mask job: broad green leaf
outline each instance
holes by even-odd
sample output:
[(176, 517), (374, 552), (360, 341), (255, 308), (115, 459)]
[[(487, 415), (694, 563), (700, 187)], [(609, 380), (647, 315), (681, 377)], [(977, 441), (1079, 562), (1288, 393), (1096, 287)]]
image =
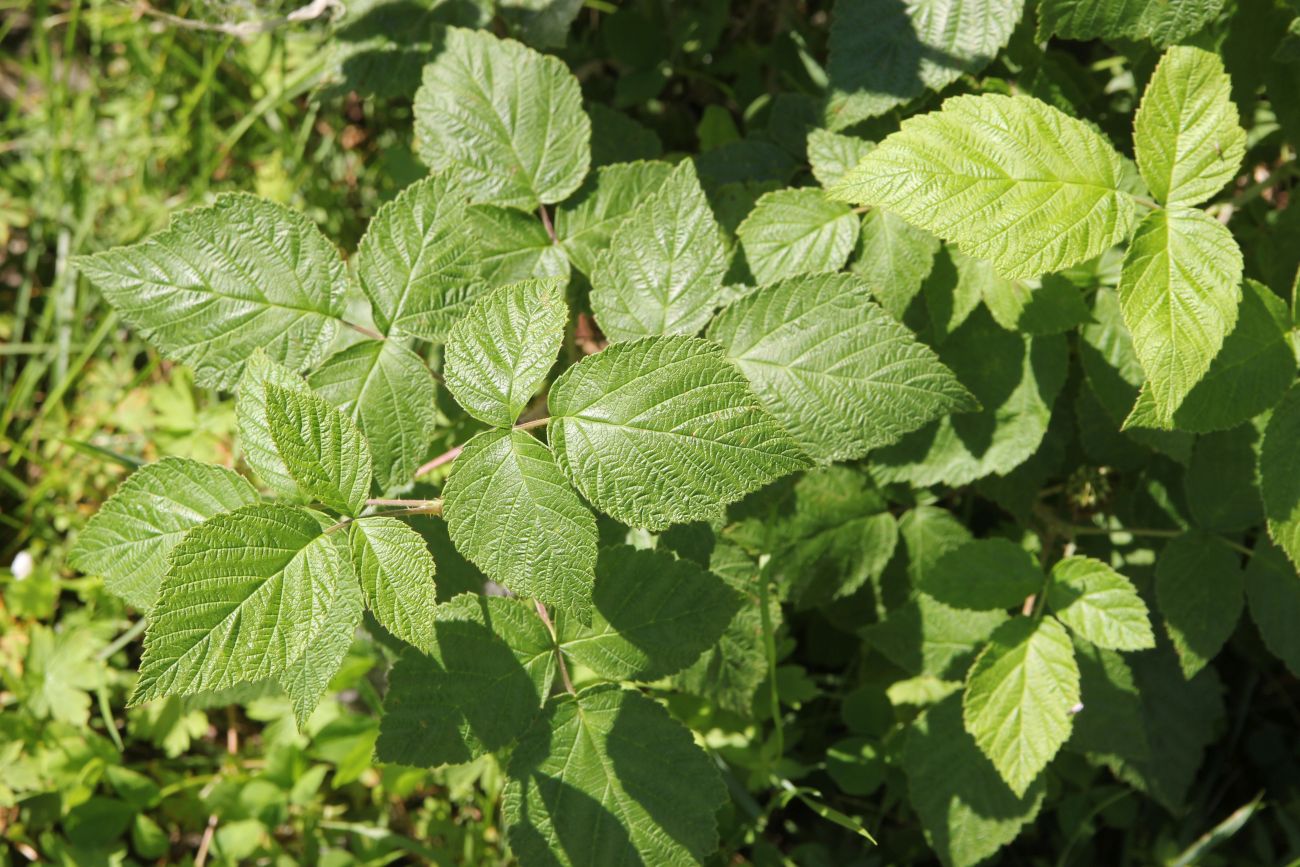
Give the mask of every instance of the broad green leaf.
[(494, 288), (524, 280), (557, 277), (566, 282), (571, 272), (569, 261), (563, 248), (552, 238), (537, 214), (490, 205), (473, 205), (466, 210), (469, 229), (474, 239), (475, 254), (483, 279)]
[(907, 552), (907, 573), (912, 585), (917, 588), (929, 580), (930, 575), (941, 559), (949, 552), (965, 544), (972, 539), (971, 531), (952, 512), (934, 505), (917, 505), (901, 517), (898, 527)]
[(355, 421), (367, 440), (373, 458), (375, 481), (384, 493), (408, 486), (428, 451), (437, 422), (435, 407), (437, 396), (433, 375), (420, 357), (395, 339), (360, 341), (336, 353), (308, 377), (308, 384), (321, 396), (339, 408)]
[(1090, 40), (1098, 38), (1148, 40), (1158, 45), (1166, 45), (1178, 42), (1195, 33), (1216, 17), (1223, 8), (1224, 0), (1180, 0), (1176, 2), (1161, 0), (1042, 0), (1039, 7), (1038, 38), (1044, 39), (1053, 34), (1069, 39)]
[(585, 106), (592, 125), (592, 166), (602, 167), (616, 163), (656, 159), (664, 154), (663, 143), (654, 131), (620, 111), (599, 102), (593, 102)]
[(1021, 281), (1008, 280), (995, 274), (991, 266), (981, 260), (967, 260), (988, 271), (989, 279), (980, 283), (982, 300), (997, 322), (1008, 330), (1034, 335), (1054, 334), (1070, 331), (1090, 321), (1090, 313), (1079, 290), (1070, 281), (1054, 275), (1043, 278), (1040, 286), (1032, 287)]
[(829, 188), (836, 183), (863, 158), (875, 144), (871, 141), (853, 136), (838, 133), (824, 129), (814, 129), (807, 135), (806, 146), (813, 176), (822, 187)]
[(952, 608), (919, 591), (911, 600), (888, 612), (884, 619), (863, 629), (862, 634), (868, 643), (909, 674), (926, 674), (941, 678), (961, 678), (978, 650), (1008, 618), (1002, 610), (976, 611)]
[(435, 176), (414, 183), (377, 211), (359, 245), (355, 259), (360, 284), (370, 302), (372, 314), (379, 329), (390, 336), (411, 335), (438, 342), (487, 285), (479, 271), (473, 239), (469, 232), (464, 193), (457, 189), (447, 177)]
[(830, 126), (840, 130), (863, 119), (879, 115), (920, 95), (927, 89), (939, 92), (962, 76), (982, 69), (1006, 45), (1021, 16), (1023, 0), (840, 0), (834, 6), (830, 28), (828, 73), (831, 91), (826, 113)]
[(1019, 796), (1014, 795), (963, 727), (960, 700), (955, 694), (935, 704), (909, 726), (899, 762), (908, 779), (908, 791), (928, 843), (946, 867), (970, 867), (985, 860), (1018, 836), (1023, 827), (1034, 820), (1044, 799), (1046, 786), (1041, 780), (1033, 783)]
[(1146, 760), (1150, 755), (1146, 722), (1135, 676), (1123, 654), (1088, 643), (1075, 634), (1075, 655), (1079, 666), (1082, 708), (1075, 716), (1072, 734), (1065, 748), (1087, 754), (1094, 761)]
[[(104, 641), (90, 629), (53, 629), (35, 622), (25, 634), (26, 654), (18, 657), (22, 666), (14, 665), (6, 671), (5, 681), (7, 691), (15, 684), (25, 712), (41, 721), (48, 720), (82, 728), (87, 728), (91, 705), (91, 692), (102, 690), (109, 686), (110, 672), (106, 663), (96, 658), (103, 648)], [(11, 739), (6, 760), (28, 750), (19, 746), (24, 741)], [(4, 765), (6, 776), (4, 788), (8, 797), (11, 793), (8, 775), (13, 766), (7, 760)], [(13, 719), (16, 714), (12, 709), (6, 717)], [(40, 779), (44, 772), (33, 769)], [(50, 755), (42, 748), (38, 755)]]
[(1245, 155), (1246, 132), (1239, 126), (1237, 109), (1231, 98), (1231, 82), (1218, 55), (1189, 46), (1174, 46), (1162, 57), (1148, 84), (1134, 120), (1134, 144), (1139, 170), (1155, 198), (1170, 207), (1194, 206), (1210, 198), (1233, 179)]
[(952, 245), (945, 245), (935, 256), (931, 270), (921, 285), (921, 297), (929, 317), (929, 336), (932, 344), (939, 347), (960, 327), (979, 306), (988, 283), (1007, 280), (996, 273), (991, 263), (964, 255)]
[(714, 344), (692, 337), (666, 337), (616, 344), (571, 366), (554, 384), (549, 394), (551, 443), (568, 478), (591, 504), (627, 525), (660, 531), (672, 524), (717, 517), (722, 507), (782, 476), (810, 465), (796, 443), (762, 407), (743, 377)]
[(1180, 208), (1155, 211), (1142, 220), (1126, 254), (1118, 290), (1124, 320), (1132, 335), (1134, 350), (1147, 376), (1146, 389), (1151, 393), (1157, 419), (1169, 419), (1195, 385), (1205, 375), (1236, 322), (1241, 297), (1242, 255), (1226, 226), (1199, 210)]
[(1050, 616), (1037, 620), (1019, 616), (999, 627), (969, 673), (963, 699), (963, 716), (966, 729), (1018, 797), (1022, 797), (1070, 735), (1075, 706), (1079, 703), (1079, 672), (1070, 638), (1060, 623)]
[(437, 608), (428, 655), (412, 650), (404, 652), (390, 673), (375, 755), (382, 761), (424, 767), (463, 763), (504, 747), (522, 735), (540, 713), (554, 677), (556, 661), (554, 641), (531, 604), (520, 600), (464, 593)]
[(1027, 597), (1040, 591), (1044, 583), (1044, 576), (1031, 554), (1007, 539), (991, 538), (968, 542), (944, 554), (925, 575), (919, 586), (921, 590), (944, 604), (962, 609), (999, 610), (1022, 606)]
[(591, 175), (571, 200), (556, 213), (555, 229), (564, 250), (575, 266), (585, 274), (591, 274), (601, 253), (607, 248), (614, 233), (643, 201), (665, 183), (673, 169), (669, 163), (643, 161), (602, 166)]
[(1216, 537), (1200, 534), (1186, 534), (1173, 540), (1161, 551), (1156, 563), (1155, 584), (1157, 602), (1185, 676), (1191, 678), (1217, 655), (1234, 631), (1243, 607), (1244, 580), (1238, 555)]
[(246, 461), (260, 479), (277, 493), (289, 498), (303, 500), (304, 496), (297, 482), (290, 473), (277, 447), (270, 428), (268, 405), (268, 392), (272, 387), (284, 390), (292, 390), (305, 395), (311, 394), (310, 388), (302, 378), (258, 350), (252, 353), (237, 391), (236, 410), (240, 448)]
[(590, 122), (583, 110), (579, 83), (559, 58), (541, 54), (513, 40), (501, 40), (487, 32), (450, 28), (432, 62), (424, 68), (423, 81), (414, 102), (416, 140), (420, 156), (436, 173), (449, 175), (477, 201), (528, 210), (564, 199), (580, 185), (590, 166)]
[(583, 0), (503, 0), (497, 4), (497, 10), (513, 35), (517, 33), (524, 42), (538, 48), (556, 48), (564, 46), (569, 28), (584, 6)]
[(1278, 659), (1282, 660), (1294, 677), (1300, 672), (1300, 631), (1294, 627), (1300, 620), (1300, 576), (1282, 551), (1265, 538), (1261, 538), (1257, 543), (1245, 571), (1245, 586), (1251, 616), (1265, 645)]
[(501, 288), (481, 299), (451, 331), (444, 352), (444, 375), (447, 387), (460, 404), (475, 417), (493, 426), (511, 427), (546, 378), (558, 355), (568, 318), (562, 280), (528, 280)]
[(566, 481), (548, 447), (525, 432), (499, 430), (481, 433), (469, 442), (454, 464), (444, 492), (447, 526), (456, 548), (490, 578), (519, 594), (568, 609), (585, 621), (589, 615), (597, 547), (596, 521)]
[(613, 680), (650, 681), (673, 674), (689, 666), (718, 641), (740, 607), (741, 596), (724, 581), (691, 561), (676, 558), (665, 552), (620, 546), (601, 550), (597, 564), (591, 627), (583, 627), (561, 613), (557, 623), (561, 652), (601, 676)]
[(726, 790), (710, 757), (694, 743), (690, 731), (673, 719), (661, 705), (639, 693), (609, 684), (554, 698), (511, 755), (502, 809), (511, 849), (523, 864), (594, 865), (641, 864), (689, 866), (700, 862), (718, 847), (715, 813), (727, 799)]
[(145, 466), (133, 473), (78, 534), (67, 559), (80, 572), (103, 576), (107, 588), (144, 613), (153, 607), (170, 553), (188, 530), (215, 515), (259, 502), (258, 494), (244, 478), (230, 469), (181, 458), (169, 457)]
[(301, 370), (322, 358), (337, 332), (349, 276), (337, 249), (306, 216), (275, 203), (246, 194), (224, 194), (212, 206), (177, 213), (168, 229), (130, 247), (121, 247), (76, 260), (77, 266), (131, 326), (169, 358), (191, 365), (198, 384), (228, 390), (238, 382), (246, 362), (257, 347), (292, 370)]
[(857, 251), (850, 262), (849, 269), (864, 279), (879, 302), (894, 318), (902, 321), (908, 306), (919, 291), (934, 265), (935, 257), (941, 246), (940, 240), (929, 233), (915, 227), (891, 213), (873, 208), (863, 218)]
[(725, 238), (701, 188), (691, 160), (678, 164), (667, 178), (613, 232), (607, 249), (598, 256), (589, 274), (592, 286), (590, 301), (597, 321), (612, 342), (664, 334), (696, 334), (706, 325), (718, 303), (727, 262)]
[(844, 266), (856, 243), (859, 229), (859, 219), (847, 205), (829, 200), (821, 190), (812, 188), (778, 190), (763, 195), (736, 231), (750, 269), (761, 285), (797, 275), (839, 271)]
[(1033, 277), (1091, 259), (1128, 236), (1135, 218), (1135, 203), (1122, 189), (1124, 168), (1120, 156), (1092, 127), (1031, 97), (989, 94), (952, 97), (941, 110), (911, 118), (875, 148), (830, 192), (833, 198), (890, 209), (916, 225), (957, 244), (969, 255), (991, 260), (1005, 277)]
[(1262, 496), (1269, 534), (1295, 565), (1300, 566), (1300, 449), (1295, 448), (1300, 439), (1300, 386), (1293, 386), (1274, 410), (1266, 427), (1259, 457), (1258, 471)]
[(1248, 530), (1264, 523), (1264, 513), (1259, 483), (1256, 472), (1263, 425), (1243, 424), (1232, 430), (1208, 434), (1197, 438), (1192, 458), (1184, 476), (1184, 489), (1190, 513), (1199, 527), (1212, 531), (1227, 532)]
[(397, 637), (419, 649), (428, 652), (432, 638), (436, 598), (435, 563), (423, 538), (401, 520), (385, 517), (366, 517), (353, 522), (349, 528), (351, 555), (367, 607), (383, 627)]
[(763, 403), (811, 456), (827, 461), (862, 457), (871, 449), (894, 443), (906, 434), (947, 413), (978, 409), (975, 400), (930, 348), (919, 342), (907, 329), (872, 302), (867, 286), (852, 275), (818, 275), (787, 279), (751, 294), (724, 310), (709, 328), (708, 337), (721, 345), (751, 383)]
[(1082, 638), (1100, 647), (1115, 650), (1140, 650), (1152, 648), (1155, 644), (1147, 607), (1129, 580), (1101, 561), (1086, 556), (1070, 556), (1059, 561), (1053, 566), (1047, 592), (1047, 600), (1057, 618)]
[(305, 609), (297, 615), (307, 620), (301, 647), (276, 678), (289, 697), (298, 729), (302, 731), (348, 651), (363, 614), (362, 592), (345, 552), (346, 544), (340, 532), (336, 548), (344, 551), (342, 569), (326, 587), (330, 592), (318, 595), (310, 609)]
[(365, 507), (372, 476), (372, 463), (368, 444), (357, 426), (348, 416), (314, 393), (267, 383), (264, 387), (268, 428), (277, 453), (302, 493), (309, 499), (349, 515), (356, 515)]
[(331, 521), (323, 515), (303, 508), (267, 504), (249, 506), (216, 516), (193, 528), (173, 550), (146, 635), (139, 677), (131, 699), (132, 706), (167, 695), (185, 695), (283, 675), (302, 654), (307, 642), (329, 618), (339, 596), (349, 592), (345, 584), (355, 585), (342, 534), (324, 534)]

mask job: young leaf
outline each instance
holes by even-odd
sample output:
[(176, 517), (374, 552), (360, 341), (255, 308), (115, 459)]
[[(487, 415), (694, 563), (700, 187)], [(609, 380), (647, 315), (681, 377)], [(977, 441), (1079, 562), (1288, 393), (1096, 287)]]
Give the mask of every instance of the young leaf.
[(795, 442), (761, 406), (741, 374), (714, 344), (697, 338), (667, 337), (617, 344), (570, 367), (554, 384), (549, 394), (551, 441), (565, 474), (593, 505), (625, 524), (659, 531), (673, 524), (716, 517), (724, 506), (780, 477), (810, 465)]
[(858, 163), (875, 144), (868, 140), (823, 129), (814, 129), (807, 136), (806, 147), (813, 176), (823, 188), (830, 188)]
[(602, 329), (612, 342), (664, 334), (696, 334), (707, 324), (720, 297), (727, 261), (725, 239), (701, 188), (693, 163), (688, 159), (679, 164), (653, 194), (643, 200), (612, 234), (607, 251), (599, 255), (591, 272), (591, 307)]
[(1134, 223), (1135, 203), (1122, 188), (1123, 165), (1120, 156), (1092, 127), (1031, 97), (988, 94), (947, 99), (940, 111), (913, 117), (877, 146), (831, 192), (831, 197), (894, 211), (911, 222), (961, 246), (965, 253), (990, 260), (1007, 278), (1032, 277), (1088, 260), (1127, 237)]
[(1206, 372), (1235, 323), (1241, 298), (1242, 255), (1226, 226), (1201, 211), (1181, 208), (1155, 211), (1142, 220), (1125, 256), (1119, 289), (1123, 318), (1133, 336), (1134, 349), (1147, 377), (1146, 389), (1151, 392), (1157, 418), (1167, 420)]
[(561, 201), (579, 187), (589, 168), (591, 126), (582, 106), (580, 84), (560, 59), (541, 54), (513, 40), (501, 40), (487, 32), (450, 28), (432, 63), (424, 67), (423, 82), (414, 100), (415, 128), (420, 155), (435, 172), (451, 177), (477, 201), (524, 209)]
[(322, 398), (310, 392), (269, 383), (264, 386), (266, 417), (272, 442), (289, 475), (307, 498), (349, 515), (356, 515), (364, 508), (371, 482), (372, 466), (368, 443), (353, 421)]
[(470, 441), (455, 462), (444, 492), (447, 527), (458, 550), (493, 580), (522, 595), (569, 610), (585, 621), (589, 616), (597, 546), (596, 519), (581, 502), (560, 471), (549, 448), (525, 432), (500, 430), (481, 433)]
[(1070, 735), (1073, 709), (1079, 702), (1079, 673), (1070, 638), (1060, 623), (1050, 616), (1036, 621), (1026, 617), (1016, 617), (999, 627), (971, 669), (963, 698), (964, 726), (1018, 797), (1022, 797)]
[(894, 318), (902, 321), (909, 305), (934, 267), (935, 257), (941, 246), (941, 241), (929, 233), (915, 227), (891, 213), (873, 208), (863, 218), (857, 251), (850, 263), (850, 270), (864, 279), (879, 302)]
[(1057, 618), (1082, 638), (1100, 647), (1115, 650), (1140, 650), (1152, 648), (1155, 644), (1147, 607), (1130, 581), (1103, 562), (1089, 557), (1071, 556), (1058, 561), (1053, 568), (1047, 591), (1047, 600)]
[(1284, 663), (1294, 677), (1300, 672), (1300, 631), (1294, 627), (1300, 620), (1300, 579), (1295, 568), (1282, 552), (1265, 537), (1257, 542), (1245, 571), (1245, 585), (1251, 616), (1264, 643), (1273, 654)]
[(452, 330), (445, 348), (444, 373), (446, 384), (459, 403), (475, 417), (493, 426), (506, 427), (513, 425), (555, 363), (568, 317), (562, 280), (528, 280), (498, 289), (479, 301)]
[(421, 767), (463, 763), (506, 746), (523, 734), (540, 713), (555, 673), (556, 659), (552, 637), (530, 604), (520, 600), (463, 593), (437, 609), (428, 655), (408, 649), (391, 670), (376, 749), (379, 760)]
[(167, 695), (185, 695), (283, 675), (300, 656), (345, 584), (355, 582), (340, 535), (322, 533), (332, 522), (323, 515), (303, 508), (267, 504), (249, 506), (216, 516), (193, 528), (173, 550), (147, 632), (139, 677), (131, 699), (132, 706)]
[(667, 553), (620, 546), (601, 550), (598, 558), (591, 627), (582, 627), (562, 615), (557, 622), (561, 652), (607, 679), (650, 681), (673, 674), (692, 664), (702, 653), (718, 641), (740, 606), (740, 595), (719, 578), (690, 561), (676, 558)]
[(821, 190), (813, 188), (779, 190), (764, 194), (736, 231), (750, 269), (761, 285), (797, 275), (839, 271), (843, 267), (853, 249), (858, 237), (859, 221), (848, 206), (828, 200)]
[(312, 391), (302, 378), (270, 358), (263, 351), (255, 350), (248, 361), (237, 391), (236, 412), (240, 447), (247, 462), (261, 480), (278, 493), (288, 498), (303, 499), (303, 494), (280, 454), (270, 428), (268, 404), (268, 390), (273, 387), (295, 391), (308, 396)]
[(556, 213), (555, 231), (565, 252), (576, 267), (586, 275), (592, 274), (600, 254), (607, 248), (613, 235), (639, 205), (666, 182), (673, 168), (667, 162), (634, 162), (603, 166), (591, 175), (571, 200)]
[(723, 311), (709, 328), (708, 337), (721, 345), (753, 385), (758, 397), (812, 457), (827, 460), (859, 459), (871, 449), (890, 444), (945, 413), (978, 410), (978, 403), (933, 352), (871, 300), (867, 286), (857, 277), (839, 274), (790, 278), (749, 295)]
[(233, 388), (255, 348), (295, 371), (319, 361), (337, 333), (348, 276), (338, 251), (306, 216), (274, 203), (246, 194), (224, 194), (211, 206), (178, 213), (168, 229), (132, 246), (118, 248), (77, 260), (78, 267), (137, 332), (156, 346), (166, 357), (191, 365), (199, 384), (226, 390)]
[(497, 206), (480, 204), (469, 207), (466, 211), (469, 229), (474, 239), (475, 251), (482, 276), (493, 288), (529, 279), (560, 278), (562, 283), (567, 282), (571, 272), (570, 263), (563, 248), (553, 240), (537, 214)]
[(1295, 448), (1300, 439), (1300, 386), (1293, 386), (1274, 410), (1266, 427), (1259, 457), (1259, 472), (1261, 491), (1270, 536), (1295, 564), (1300, 567), (1300, 449)]
[(1043, 574), (1029, 552), (1007, 539), (991, 538), (969, 542), (944, 554), (926, 574), (918, 588), (943, 603), (957, 608), (980, 610), (998, 610), (1021, 606), (1028, 596), (1038, 593), (1044, 583)]
[(1234, 631), (1244, 604), (1244, 581), (1238, 555), (1212, 535), (1186, 534), (1171, 541), (1161, 552), (1156, 564), (1155, 585), (1157, 602), (1186, 678), (1190, 678), (1215, 657)]
[(246, 480), (233, 470), (183, 458), (169, 457), (136, 470), (78, 534), (68, 556), (70, 565), (84, 573), (103, 576), (107, 588), (144, 613), (154, 606), (159, 583), (167, 569), (168, 555), (188, 531), (210, 517), (259, 502), (258, 494)]
[(399, 519), (384, 517), (366, 517), (353, 522), (348, 529), (353, 564), (360, 581), (366, 604), (380, 624), (398, 638), (423, 651), (428, 651), (432, 637), (436, 599), (435, 563), (423, 538)]
[(1218, 55), (1190, 46), (1174, 46), (1165, 53), (1152, 76), (1134, 120), (1134, 144), (1139, 170), (1155, 198), (1170, 207), (1199, 205), (1223, 188), (1235, 175), (1245, 154), (1246, 133), (1238, 124), (1237, 108), (1231, 98), (1231, 82)]
[(464, 195), (446, 176), (434, 176), (413, 183), (376, 213), (359, 245), (355, 259), (360, 286), (368, 298), (376, 325), (388, 336), (409, 335), (440, 342), (452, 325), (488, 286), (479, 273), (473, 239), (468, 230)]
[(578, 865), (646, 864), (683, 865), (700, 862), (717, 847), (716, 812), (726, 800), (726, 791), (711, 760), (694, 742), (688, 730), (669, 716), (662, 706), (639, 693), (609, 684), (553, 699), (512, 753), (502, 808), (511, 848), (522, 863)]

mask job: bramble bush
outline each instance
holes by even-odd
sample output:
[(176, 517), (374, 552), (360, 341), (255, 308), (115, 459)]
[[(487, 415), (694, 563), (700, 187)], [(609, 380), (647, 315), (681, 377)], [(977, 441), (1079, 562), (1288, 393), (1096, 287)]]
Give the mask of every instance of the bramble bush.
[[(302, 213), (250, 194), (224, 194), (141, 242), (76, 259), (75, 267), (162, 357), (188, 366), (200, 385), (235, 394), (239, 467), (171, 457), (138, 469), (77, 536), (70, 561), (149, 618), (131, 702), (281, 689), (305, 727), (359, 635), (384, 649), (377, 762), (432, 768), (494, 756), (507, 777), (498, 809), (510, 850), (522, 864), (690, 864), (742, 854), (760, 863), (915, 863), (976, 864), (1005, 850), (1015, 863), (1200, 863), (1215, 846), (1237, 845), (1231, 863), (1279, 863), (1297, 854), (1295, 752), (1279, 711), (1300, 664), (1300, 389), (1294, 389), (1296, 238), (1288, 204), (1299, 72), (1294, 11), (1270, 3), (839, 0), (829, 12), (780, 3), (766, 53), (735, 37), (754, 10), (558, 2), (417, 11), (415, 30), (350, 23), (339, 29), (347, 85), (413, 104), (413, 147), (430, 172), (379, 208), (347, 257)], [(692, 113), (699, 152), (663, 151)]]

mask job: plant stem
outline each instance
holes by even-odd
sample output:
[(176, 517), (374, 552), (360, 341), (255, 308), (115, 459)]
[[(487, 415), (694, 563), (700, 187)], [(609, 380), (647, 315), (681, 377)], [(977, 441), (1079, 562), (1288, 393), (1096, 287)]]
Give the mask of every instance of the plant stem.
[(548, 236), (553, 244), (558, 244), (558, 239), (554, 229), (548, 212), (544, 204), (539, 205), (538, 212)]
[(147, 624), (146, 619), (142, 618), (100, 652), (96, 657), (100, 660), (106, 660), (140, 636), (145, 631)]
[(550, 421), (549, 417), (543, 417), (515, 425), (513, 430), (524, 431), (540, 427), (545, 425)]
[(385, 340), (384, 335), (368, 327), (345, 320), (341, 320), (344, 325), (372, 339)]
[(427, 462), (416, 470), (415, 475), (417, 479), (422, 476), (441, 466), (454, 460), (463, 451), (463, 446), (457, 446), (440, 455)]
[(576, 695), (562, 652), (559, 647), (556, 631), (544, 604), (540, 600), (534, 599), (535, 609), (549, 632), (555, 645), (555, 651), (559, 669), (565, 689), (570, 695)]
[(1140, 196), (1132, 196), (1132, 199), (1137, 203), (1153, 210), (1162, 210), (1163, 206), (1149, 198)]
[[(1102, 528), (1087, 526), (1078, 526), (1070, 525), (1069, 530), (1072, 535), (1079, 535), (1108, 536), (1120, 534), (1158, 538), (1176, 538), (1187, 532), (1183, 530), (1152, 528)], [(1237, 552), (1249, 556), (1253, 556), (1253, 550), (1244, 545), (1216, 535), (1218, 541)]]
[[(395, 517), (419, 515), (428, 515), (441, 516), (443, 503), (442, 498), (428, 500), (376, 499), (367, 501), (367, 505), (389, 505), (408, 504), (402, 508), (380, 511), (358, 517)], [(358, 518), (352, 517), (346, 517), (323, 531), (326, 535), (347, 527)]]
[(776, 647), (774, 629), (769, 608), (768, 575), (765, 565), (760, 566), (759, 579), (759, 602), (765, 652), (768, 668), (770, 711), (773, 718), (777, 760), (784, 754), (784, 734), (780, 708), (779, 691), (776, 678)]

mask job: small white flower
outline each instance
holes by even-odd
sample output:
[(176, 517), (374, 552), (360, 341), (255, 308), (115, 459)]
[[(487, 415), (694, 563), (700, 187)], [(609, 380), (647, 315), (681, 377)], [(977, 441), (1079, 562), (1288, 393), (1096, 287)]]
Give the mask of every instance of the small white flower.
[(23, 581), (31, 575), (34, 569), (34, 560), (31, 554), (27, 550), (22, 550), (14, 558), (11, 565), (11, 571), (16, 581)]

